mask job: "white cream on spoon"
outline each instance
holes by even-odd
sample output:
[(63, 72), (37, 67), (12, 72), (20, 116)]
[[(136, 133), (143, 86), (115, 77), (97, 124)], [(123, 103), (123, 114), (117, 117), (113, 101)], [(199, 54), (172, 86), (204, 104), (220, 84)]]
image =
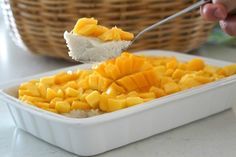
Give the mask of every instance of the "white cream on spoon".
[(67, 30), (64, 34), (64, 37), (66, 41), (69, 52), (68, 52), (72, 59), (83, 62), (98, 62), (111, 58), (118, 56), (122, 51), (124, 49), (128, 47), (131, 43), (131, 41), (120, 40), (118, 41), (108, 41), (104, 42), (94, 37), (90, 37), (74, 34), (71, 32), (67, 32)]

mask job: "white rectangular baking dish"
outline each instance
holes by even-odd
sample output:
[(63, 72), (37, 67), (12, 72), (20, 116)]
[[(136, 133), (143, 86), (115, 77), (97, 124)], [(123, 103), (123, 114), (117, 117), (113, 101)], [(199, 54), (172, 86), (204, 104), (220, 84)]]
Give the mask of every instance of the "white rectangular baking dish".
[[(17, 127), (22, 129), (47, 142), (73, 153), (84, 156), (88, 156), (97, 154), (137, 141), (151, 136), (180, 126), (222, 111), (231, 108), (236, 101), (235, 93), (236, 89), (236, 76), (232, 76), (218, 81), (157, 99), (150, 102), (114, 112), (101, 115), (94, 117), (82, 119), (77, 119), (69, 118), (42, 110), (38, 108), (23, 103), (16, 98), (17, 94), (17, 90), (19, 83), (43, 76), (50, 75), (62, 70), (74, 70), (78, 68), (88, 68), (92, 65), (80, 65), (72, 67), (58, 70), (31, 77), (26, 78), (16, 82), (13, 86), (0, 91), (0, 97), (7, 105)], [(141, 53), (148, 55), (156, 55), (175, 56), (182, 61), (197, 57), (178, 53), (163, 51), (156, 51), (144, 51)], [(220, 66), (224, 66), (232, 63), (204, 58), (203, 58), (208, 64)]]

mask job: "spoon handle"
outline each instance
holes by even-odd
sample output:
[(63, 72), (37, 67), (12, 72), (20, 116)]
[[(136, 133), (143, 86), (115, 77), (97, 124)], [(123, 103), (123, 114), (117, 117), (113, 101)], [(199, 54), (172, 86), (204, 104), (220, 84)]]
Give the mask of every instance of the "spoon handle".
[(211, 0), (200, 0), (200, 1), (180, 11), (160, 21), (146, 28), (137, 34), (133, 40), (132, 39), (132, 43), (137, 40), (140, 36), (149, 31), (155, 28), (160, 25), (165, 23), (171, 20), (188, 12), (200, 7), (201, 6), (207, 3), (211, 2)]

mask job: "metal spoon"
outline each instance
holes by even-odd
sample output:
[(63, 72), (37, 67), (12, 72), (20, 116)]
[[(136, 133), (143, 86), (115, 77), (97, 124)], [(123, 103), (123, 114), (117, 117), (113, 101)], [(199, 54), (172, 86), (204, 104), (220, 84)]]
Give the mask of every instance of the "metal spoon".
[(196, 9), (205, 4), (211, 2), (211, 0), (200, 0), (200, 1), (180, 11), (160, 21), (159, 21), (156, 23), (144, 29), (136, 35), (129, 45), (124, 49), (122, 49), (122, 51), (126, 50), (137, 40), (145, 33), (151, 30), (152, 30), (157, 27), (168, 22), (173, 19), (193, 10)]

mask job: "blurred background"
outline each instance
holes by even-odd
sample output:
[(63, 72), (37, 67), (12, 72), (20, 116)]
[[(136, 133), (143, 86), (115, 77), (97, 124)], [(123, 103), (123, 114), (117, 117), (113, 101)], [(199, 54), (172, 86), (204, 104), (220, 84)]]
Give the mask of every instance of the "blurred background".
[[(136, 33), (149, 25), (174, 13), (196, 2), (196, 0), (181, 0), (171, 1), (155, 0), (157, 1), (149, 0), (144, 1), (140, 0), (87, 1), (81, 0), (74, 1), (70, 0), (66, 1), (62, 0), (50, 1), (4, 0), (0, 2), (2, 8), (0, 12), (0, 40), (1, 44), (0, 55), (0, 87), (20, 78), (60, 68), (78, 64), (74, 62), (68, 57), (67, 50), (63, 36), (64, 30), (71, 30), (79, 17), (95, 17), (105, 26), (112, 26), (116, 25), (125, 30)], [(130, 50), (132, 52), (141, 50), (152, 49), (160, 49), (176, 51), (182, 53), (187, 53), (204, 56), (236, 62), (236, 39), (227, 35), (222, 32), (217, 24), (208, 22), (202, 19), (199, 14), (199, 10), (195, 10), (153, 30), (145, 34), (143, 38), (133, 45)]]

